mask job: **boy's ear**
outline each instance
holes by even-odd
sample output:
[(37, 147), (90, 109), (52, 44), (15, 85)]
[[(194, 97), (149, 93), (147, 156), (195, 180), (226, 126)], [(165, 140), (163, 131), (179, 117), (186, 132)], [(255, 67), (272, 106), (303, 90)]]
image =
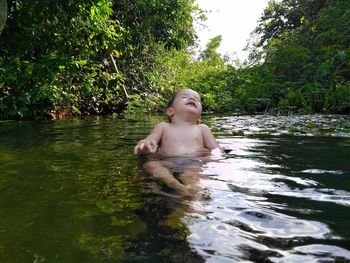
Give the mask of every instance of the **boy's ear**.
[(165, 112), (168, 117), (171, 118), (173, 117), (174, 113), (174, 112), (173, 108), (169, 107), (171, 108), (167, 108)]

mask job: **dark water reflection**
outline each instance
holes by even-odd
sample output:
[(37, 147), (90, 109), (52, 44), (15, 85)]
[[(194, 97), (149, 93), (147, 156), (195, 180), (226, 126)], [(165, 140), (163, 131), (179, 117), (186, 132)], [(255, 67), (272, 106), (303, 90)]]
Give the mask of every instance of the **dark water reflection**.
[(96, 117), (50, 122), (0, 123), (0, 262), (350, 262), (350, 118), (342, 116), (311, 116), (281, 117), (259, 116), (206, 118), (226, 153), (203, 165), (200, 182), (203, 189), (199, 198), (191, 199), (182, 198), (171, 189), (142, 172), (141, 166), (143, 161), (133, 155), (132, 150), (136, 141), (145, 136), (161, 117), (105, 118)]

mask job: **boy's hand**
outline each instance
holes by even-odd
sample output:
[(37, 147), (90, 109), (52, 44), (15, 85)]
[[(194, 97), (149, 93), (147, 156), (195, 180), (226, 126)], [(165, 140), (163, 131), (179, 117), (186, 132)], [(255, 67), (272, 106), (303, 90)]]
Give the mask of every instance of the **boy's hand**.
[(157, 141), (151, 140), (142, 140), (138, 142), (134, 149), (135, 154), (142, 154), (155, 153), (157, 150), (158, 146), (156, 142)]

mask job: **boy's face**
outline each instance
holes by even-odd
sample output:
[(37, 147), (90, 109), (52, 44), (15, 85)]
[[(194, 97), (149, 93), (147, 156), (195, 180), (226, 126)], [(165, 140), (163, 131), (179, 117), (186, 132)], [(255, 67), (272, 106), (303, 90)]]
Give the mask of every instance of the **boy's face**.
[(199, 94), (195, 91), (190, 89), (184, 89), (179, 92), (176, 96), (171, 107), (172, 108), (174, 112), (178, 112), (185, 111), (191, 113), (196, 114), (200, 116), (202, 112), (202, 108), (201, 101)]

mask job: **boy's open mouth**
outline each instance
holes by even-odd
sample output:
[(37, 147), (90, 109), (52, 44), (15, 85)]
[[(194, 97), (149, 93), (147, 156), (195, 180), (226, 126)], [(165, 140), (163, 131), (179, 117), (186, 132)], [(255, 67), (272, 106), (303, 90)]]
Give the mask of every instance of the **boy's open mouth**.
[(192, 101), (188, 102), (187, 101), (186, 105), (190, 105), (194, 107), (197, 107), (196, 103)]

